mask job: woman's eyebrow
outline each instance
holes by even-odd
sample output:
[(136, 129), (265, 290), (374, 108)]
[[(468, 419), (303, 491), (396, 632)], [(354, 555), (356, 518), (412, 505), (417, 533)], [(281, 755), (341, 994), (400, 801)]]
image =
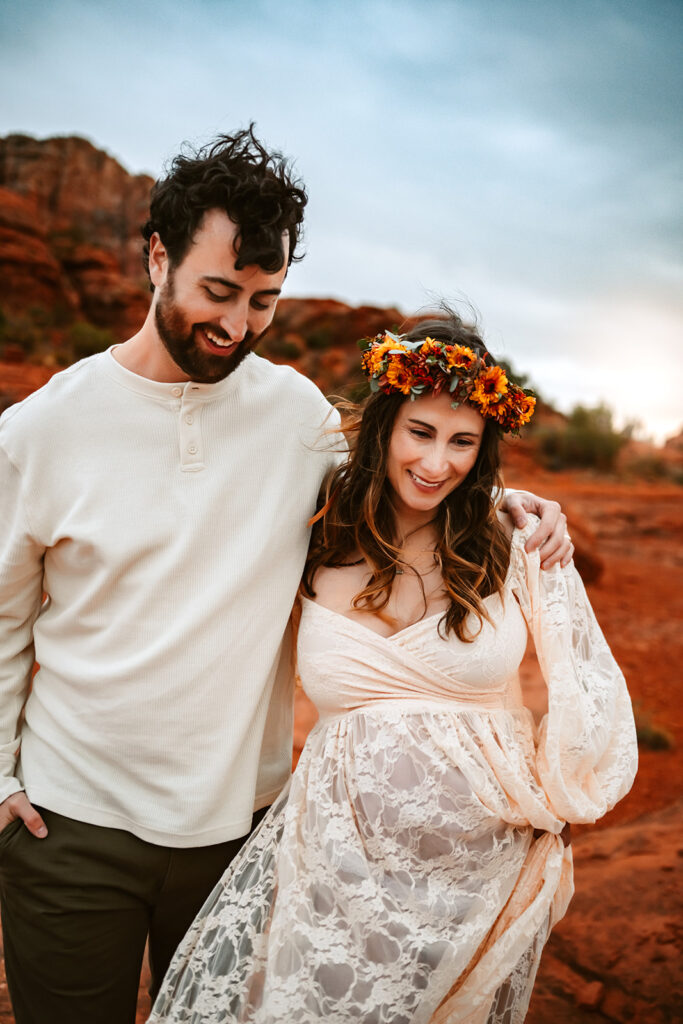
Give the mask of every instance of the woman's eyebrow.
[(407, 422), (415, 424), (421, 426), (430, 430), (434, 430), (434, 426), (424, 421), (419, 420), (415, 418), (410, 418)]
[[(476, 439), (480, 436), (477, 432), (467, 431), (457, 431), (450, 436), (455, 437), (467, 437)], [(415, 418), (411, 418), (406, 421), (432, 431), (435, 429), (433, 425)]]

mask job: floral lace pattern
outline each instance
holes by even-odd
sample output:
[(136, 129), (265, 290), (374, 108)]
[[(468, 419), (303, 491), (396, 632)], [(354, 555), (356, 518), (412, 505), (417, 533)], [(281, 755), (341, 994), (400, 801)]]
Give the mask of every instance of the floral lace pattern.
[[(563, 915), (572, 893), (571, 854), (558, 837), (565, 821), (593, 821), (630, 788), (636, 765), (635, 731), (626, 688), (573, 569), (540, 573), (537, 556), (527, 556), (522, 547), (530, 528), (515, 533), (504, 595), (488, 599), (492, 620), (471, 645), (438, 636), (438, 617), (430, 617), (387, 638), (312, 602), (305, 602), (299, 636), (299, 665), (303, 686), (321, 711), (291, 781), (213, 892), (176, 953), (149, 1021), (182, 1024), (275, 1024), (281, 1022), (345, 1024), (517, 1024), (523, 1020), (548, 929)], [(515, 704), (513, 683), (524, 651), (527, 623), (531, 627), (549, 688), (549, 711), (536, 736), (529, 712)]]

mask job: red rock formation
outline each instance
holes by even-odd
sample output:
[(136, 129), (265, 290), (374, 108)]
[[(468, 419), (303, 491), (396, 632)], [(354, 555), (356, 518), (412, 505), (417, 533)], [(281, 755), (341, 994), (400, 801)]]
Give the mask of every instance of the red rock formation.
[(134, 282), (141, 283), (145, 280), (140, 261), (140, 227), (148, 217), (149, 192), (154, 180), (146, 175), (130, 175), (114, 158), (85, 139), (77, 137), (56, 137), (40, 140), (24, 135), (14, 134), (0, 140), (0, 184), (23, 196), (32, 198), (49, 234), (88, 242), (112, 253), (122, 274)]
[(85, 140), (77, 138), (53, 138), (40, 141), (21, 134), (0, 138), (0, 305), (5, 312), (31, 318), (35, 310), (40, 310), (39, 327), (49, 313), (65, 323), (79, 318), (112, 331), (115, 336), (124, 338), (139, 328), (149, 305), (149, 293), (141, 262), (142, 241), (139, 229), (146, 219), (152, 179), (143, 175), (131, 176), (114, 159)]
[(18, 312), (32, 306), (40, 306), (49, 309), (61, 304), (75, 311), (78, 307), (78, 299), (71, 288), (60, 264), (48, 245), (46, 228), (34, 199), (0, 186), (0, 301), (6, 309)]
[(79, 244), (62, 257), (62, 265), (80, 300), (80, 308), (85, 319), (100, 326), (108, 327), (119, 333), (120, 340), (124, 340), (138, 329), (146, 316), (150, 299), (149, 293), (122, 275), (115, 256), (109, 251), (86, 244)]

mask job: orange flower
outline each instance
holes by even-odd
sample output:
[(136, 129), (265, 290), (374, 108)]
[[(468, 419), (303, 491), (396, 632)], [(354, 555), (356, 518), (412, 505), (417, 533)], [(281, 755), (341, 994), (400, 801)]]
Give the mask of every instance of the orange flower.
[(534, 396), (522, 394), (518, 402), (518, 422), (520, 426), (529, 422), (534, 412), (536, 404), (536, 399)]
[(404, 346), (392, 339), (385, 336), (383, 341), (373, 346), (369, 353), (371, 354), (370, 361), (371, 372), (374, 374), (380, 372), (381, 363), (389, 351), (394, 350), (398, 350), (402, 352), (408, 352)]
[(470, 400), (481, 406), (485, 411), (490, 406), (497, 404), (508, 391), (508, 380), (502, 367), (494, 366), (484, 370), (477, 378), (470, 396)]
[(441, 355), (442, 351), (442, 344), (429, 337), (428, 336), (419, 348), (419, 355), (425, 357), (425, 358), (430, 355)]
[(366, 374), (382, 392), (416, 396), (429, 391), (436, 396), (448, 387), (453, 404), (468, 402), (483, 416), (496, 422), (503, 432), (517, 433), (532, 417), (536, 403), (534, 395), (526, 395), (519, 386), (509, 381), (502, 367), (489, 364), (468, 345), (449, 345), (428, 336), (417, 345), (405, 345), (405, 336), (386, 332), (378, 334), (362, 357), (362, 365)]
[(467, 346), (459, 345), (448, 346), (447, 351), (447, 361), (449, 366), (453, 367), (458, 366), (462, 366), (466, 368), (473, 366), (477, 358), (473, 350)]
[(397, 390), (406, 395), (410, 393), (413, 382), (413, 376), (400, 357), (396, 358), (390, 358), (386, 374), (387, 383)]

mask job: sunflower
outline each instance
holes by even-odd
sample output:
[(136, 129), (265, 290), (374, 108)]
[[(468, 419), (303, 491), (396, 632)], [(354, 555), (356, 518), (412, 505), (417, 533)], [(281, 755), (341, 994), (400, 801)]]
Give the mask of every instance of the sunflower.
[(425, 358), (430, 355), (437, 356), (441, 356), (443, 347), (441, 343), (429, 337), (427, 337), (418, 350), (420, 356)]
[(409, 368), (405, 364), (401, 357), (390, 357), (386, 375), (387, 382), (393, 389), (397, 390), (405, 395), (409, 394), (414, 383), (413, 376)]
[(477, 361), (477, 357), (470, 347), (462, 345), (446, 346), (446, 356), (449, 367), (462, 367), (469, 370)]
[(520, 426), (529, 422), (534, 412), (536, 404), (536, 398), (531, 395), (522, 394), (517, 403), (517, 421)]
[(389, 337), (385, 336), (384, 340), (380, 343), (374, 344), (370, 350), (370, 364), (372, 374), (376, 374), (380, 372), (381, 364), (388, 352), (397, 350), (403, 353), (408, 351), (404, 346)]
[(497, 404), (508, 391), (508, 381), (503, 369), (497, 365), (485, 369), (476, 379), (469, 400), (479, 405), (485, 410), (490, 406)]

